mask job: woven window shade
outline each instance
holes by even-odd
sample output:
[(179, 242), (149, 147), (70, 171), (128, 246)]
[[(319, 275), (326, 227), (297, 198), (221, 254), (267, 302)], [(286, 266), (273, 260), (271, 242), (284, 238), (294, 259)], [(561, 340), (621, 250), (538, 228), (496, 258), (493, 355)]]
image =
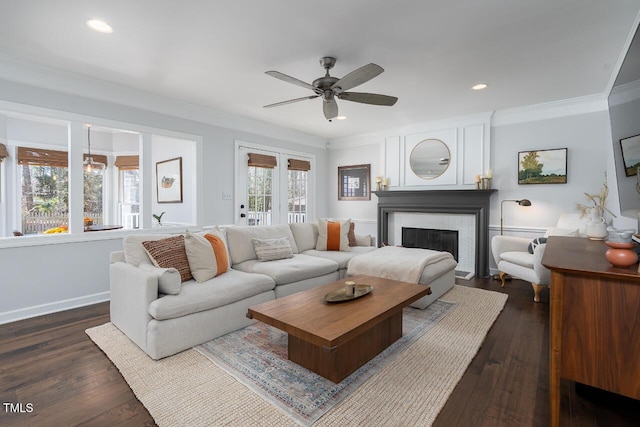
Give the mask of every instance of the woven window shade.
[(254, 153), (249, 153), (248, 156), (249, 157), (248, 162), (248, 166), (260, 167), (265, 168), (275, 168), (277, 165), (277, 160), (275, 156), (272, 156)]
[(288, 170), (303, 171), (309, 171), (310, 169), (310, 163), (311, 162), (302, 160), (294, 159), (288, 159)]
[(117, 156), (114, 164), (118, 169), (123, 170), (135, 170), (139, 169), (139, 155), (131, 155), (129, 156)]
[(68, 167), (68, 156), (66, 151), (49, 150), (24, 147), (18, 147), (18, 164), (25, 165), (47, 166), (58, 167)]
[[(108, 164), (108, 160), (106, 155), (100, 155), (92, 154), (91, 157), (93, 158), (94, 162), (103, 163), (106, 167)], [(86, 160), (88, 156), (88, 154), (84, 154), (83, 156), (83, 160)]]
[(5, 145), (0, 143), (0, 163), (4, 158), (8, 157), (8, 152)]
[[(51, 150), (23, 147), (18, 147), (18, 164), (25, 165), (60, 167), (68, 167), (68, 155), (66, 151)], [(108, 165), (107, 155), (100, 155), (92, 154), (93, 161)], [(83, 159), (87, 158), (89, 154), (84, 154)]]

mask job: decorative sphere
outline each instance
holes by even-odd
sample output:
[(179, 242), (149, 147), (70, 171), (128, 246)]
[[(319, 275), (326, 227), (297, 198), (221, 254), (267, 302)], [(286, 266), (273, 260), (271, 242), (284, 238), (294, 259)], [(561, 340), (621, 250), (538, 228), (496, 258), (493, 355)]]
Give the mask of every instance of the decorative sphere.
[(605, 256), (608, 262), (612, 264), (614, 267), (625, 268), (632, 266), (638, 262), (638, 258), (637, 253), (633, 251), (628, 249), (619, 249), (611, 248), (606, 251)]

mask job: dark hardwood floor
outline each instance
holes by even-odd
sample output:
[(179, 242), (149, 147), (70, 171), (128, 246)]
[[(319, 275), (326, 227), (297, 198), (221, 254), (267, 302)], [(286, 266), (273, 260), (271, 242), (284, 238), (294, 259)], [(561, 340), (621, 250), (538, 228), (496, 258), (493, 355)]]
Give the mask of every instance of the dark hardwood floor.
[[(0, 396), (3, 405), (0, 409), (0, 426), (138, 426), (155, 425), (147, 410), (137, 400), (117, 370), (85, 333), (86, 329), (109, 321), (108, 302), (96, 305), (26, 320), (0, 326)], [(470, 281), (458, 280), (458, 284), (508, 293), (509, 298), (503, 311), (490, 331), (484, 343), (436, 421), (435, 426), (548, 426), (548, 337), (549, 294), (547, 288), (543, 292), (541, 304), (533, 303), (531, 285), (514, 279), (502, 291), (498, 282), (488, 279), (475, 279)], [(577, 390), (572, 382), (565, 381), (562, 388), (562, 426), (640, 426), (640, 402), (595, 390)]]

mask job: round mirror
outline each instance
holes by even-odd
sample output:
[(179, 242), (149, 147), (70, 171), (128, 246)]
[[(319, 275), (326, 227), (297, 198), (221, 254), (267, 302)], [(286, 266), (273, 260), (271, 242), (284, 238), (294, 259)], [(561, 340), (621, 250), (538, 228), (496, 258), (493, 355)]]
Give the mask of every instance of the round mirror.
[(417, 144), (413, 149), (410, 155), (410, 166), (413, 172), (418, 176), (424, 179), (433, 179), (442, 175), (447, 169), (451, 160), (450, 152), (447, 146), (443, 141), (436, 139), (425, 139)]

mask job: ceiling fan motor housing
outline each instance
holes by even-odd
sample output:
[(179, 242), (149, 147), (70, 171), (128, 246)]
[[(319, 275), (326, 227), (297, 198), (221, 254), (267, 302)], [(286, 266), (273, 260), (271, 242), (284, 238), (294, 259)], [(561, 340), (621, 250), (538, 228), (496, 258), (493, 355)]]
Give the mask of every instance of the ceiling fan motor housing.
[(333, 68), (336, 62), (336, 58), (332, 57), (321, 57), (320, 62), (321, 66), (327, 70), (327, 73), (329, 69)]

